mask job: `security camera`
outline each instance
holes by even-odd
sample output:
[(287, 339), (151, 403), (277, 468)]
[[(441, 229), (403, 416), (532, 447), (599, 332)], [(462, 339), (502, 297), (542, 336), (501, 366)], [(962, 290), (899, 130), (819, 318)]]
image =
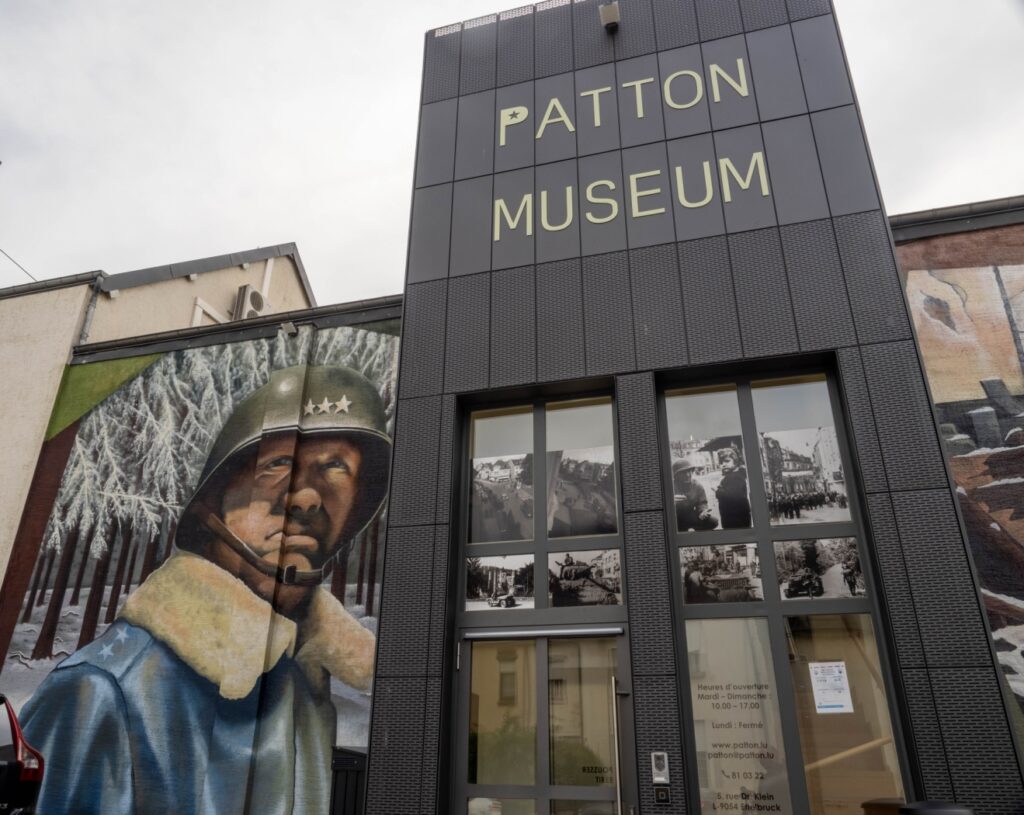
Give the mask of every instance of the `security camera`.
[(609, 34), (613, 34), (617, 31), (620, 20), (620, 16), (618, 0), (612, 0), (612, 2), (604, 3), (598, 5), (601, 23)]

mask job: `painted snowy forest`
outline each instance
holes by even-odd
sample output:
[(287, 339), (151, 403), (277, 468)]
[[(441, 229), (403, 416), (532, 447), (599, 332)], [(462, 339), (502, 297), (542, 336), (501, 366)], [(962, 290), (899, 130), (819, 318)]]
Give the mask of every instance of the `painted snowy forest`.
[[(19, 709), (46, 675), (62, 659), (99, 636), (114, 619), (126, 596), (170, 555), (177, 519), (193, 490), (214, 440), (238, 403), (269, 380), (270, 371), (298, 364), (343, 365), (359, 371), (379, 387), (392, 431), (399, 337), (351, 327), (315, 330), (307, 326), (296, 334), (168, 353), (109, 396), (84, 416), (74, 441), (2, 672), (4, 691)], [(362, 623), (375, 632), (384, 544), (382, 518), (378, 518), (352, 545), (348, 562), (328, 579), (333, 592)], [(369, 698), (335, 682), (334, 695), (339, 714), (339, 745), (365, 746)]]

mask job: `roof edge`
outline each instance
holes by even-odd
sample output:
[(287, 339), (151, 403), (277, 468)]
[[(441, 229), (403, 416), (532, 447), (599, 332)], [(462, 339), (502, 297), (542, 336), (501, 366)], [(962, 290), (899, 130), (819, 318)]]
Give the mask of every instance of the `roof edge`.
[(890, 216), (889, 220), (895, 242), (901, 243), (929, 237), (987, 229), (1024, 223), (1024, 196), (1004, 198)]
[(46, 291), (71, 287), (84, 284), (94, 284), (98, 281), (102, 281), (108, 277), (107, 273), (101, 270), (47, 279), (35, 282), (17, 285), (0, 289), (0, 300)]

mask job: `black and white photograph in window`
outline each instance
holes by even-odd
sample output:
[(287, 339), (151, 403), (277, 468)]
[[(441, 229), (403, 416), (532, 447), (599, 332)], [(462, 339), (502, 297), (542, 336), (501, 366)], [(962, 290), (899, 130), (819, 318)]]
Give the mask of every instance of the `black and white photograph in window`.
[(549, 537), (584, 536), (614, 534), (616, 529), (614, 456), (613, 447), (562, 450), (547, 452), (548, 472), (554, 475), (549, 511)]
[(763, 599), (763, 588), (757, 544), (753, 543), (683, 547), (680, 551), (680, 563), (684, 589), (684, 603), (689, 604), (759, 601)]
[(534, 609), (534, 558), (532, 554), (477, 557), (466, 557), (466, 611), (476, 611), (494, 609)]
[(622, 605), (620, 553), (617, 549), (552, 553), (548, 555), (549, 579), (549, 599), (551, 607), (566, 607), (600, 605)]
[(780, 592), (785, 599), (806, 598), (840, 598), (861, 597), (865, 595), (865, 585), (856, 540), (853, 536), (829, 539), (810, 539), (775, 542), (775, 556)]
[(471, 521), (470, 540), (474, 542), (488, 542), (522, 540), (531, 539), (533, 526), (533, 495), (532, 454), (517, 454), (474, 459), (472, 463)]

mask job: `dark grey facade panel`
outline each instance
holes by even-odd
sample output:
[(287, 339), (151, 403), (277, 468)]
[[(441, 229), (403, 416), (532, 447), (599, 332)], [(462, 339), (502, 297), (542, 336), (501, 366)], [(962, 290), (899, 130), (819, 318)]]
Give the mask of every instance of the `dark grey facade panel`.
[(549, 2), (539, 4), (535, 7), (534, 20), (534, 39), (535, 43), (534, 60), (535, 74), (537, 78), (571, 71), (574, 67), (573, 51), (571, 44), (573, 39), (571, 3), (557, 5)]
[(451, 181), (453, 177), (455, 151), (456, 119), (459, 100), (455, 98), (423, 106), (421, 111), (416, 164), (416, 187), (429, 186)]
[(534, 14), (532, 8), (525, 13), (512, 16), (503, 15), (499, 18), (497, 33), (497, 71), (496, 82), (498, 86), (514, 84), (530, 80), (534, 75)]
[(624, 192), (627, 235), (630, 248), (675, 242), (671, 181), (668, 169), (666, 148), (663, 142), (622, 150), (623, 173), (625, 186)]
[(584, 256), (622, 250), (627, 247), (626, 232), (626, 203), (624, 199), (621, 154), (616, 151), (581, 157), (578, 162), (579, 184), (578, 188), (581, 208), (580, 219), (581, 251)]
[(634, 675), (632, 689), (637, 755), (644, 758), (656, 751), (667, 751), (671, 779), (670, 792), (671, 804), (656, 804), (650, 761), (640, 761), (638, 765), (640, 770), (639, 786), (641, 811), (671, 815), (688, 815), (685, 780), (684, 749), (680, 739), (682, 732), (677, 685), (673, 677)]
[(624, 514), (625, 552), (625, 594), (629, 612), (631, 659), (633, 676), (675, 676), (676, 668), (670, 593), (672, 583), (669, 570), (679, 566), (675, 563), (670, 563), (665, 540), (666, 531), (663, 512), (628, 513)]
[(491, 282), (492, 299), (491, 306), (491, 387), (503, 387), (532, 383), (537, 379), (536, 351), (535, 271), (533, 265), (494, 273)]
[(691, 45), (658, 54), (663, 104), (664, 124), (667, 138), (672, 139), (710, 131), (711, 126), (708, 97), (704, 84), (704, 71), (700, 45)]
[(691, 365), (741, 359), (743, 355), (727, 242), (725, 236), (678, 243), (678, 255), (688, 349)]
[(793, 23), (792, 29), (808, 104), (812, 111), (853, 104), (853, 95), (834, 20), (831, 16), (822, 16)]
[(666, 139), (662, 114), (662, 87), (659, 81), (658, 60), (656, 55), (652, 54), (616, 63), (618, 94), (619, 124), (623, 148)]
[(457, 128), (454, 149), (455, 161), (454, 178), (461, 179), (492, 173), (494, 168), (494, 133), (496, 117), (496, 91), (490, 90), (475, 94), (461, 97), (458, 101)]
[(720, 175), (715, 160), (713, 136), (709, 133), (667, 142), (669, 171), (671, 175), (672, 208), (677, 240), (682, 241), (722, 234), (726, 230), (721, 201)]
[[(530, 166), (534, 163), (535, 121), (533, 81), (517, 85), (499, 88), (496, 93), (496, 113), (493, 121), (494, 155), (494, 170), (498, 172)], [(509, 111), (503, 127), (502, 113), (505, 109)], [(522, 109), (526, 109), (527, 113), (523, 114)]]
[(861, 347), (861, 352), (890, 490), (948, 489), (948, 482), (931, 410), (914, 344), (908, 341)]
[(856, 110), (852, 105), (813, 113), (811, 117), (823, 176), (833, 217), (877, 209), (880, 204), (867, 151)]
[(846, 348), (838, 350), (839, 376), (847, 408), (862, 481), (866, 492), (882, 492), (889, 489), (875, 423), (875, 418), (859, 348)]
[(573, 13), (573, 37), (575, 66), (579, 69), (613, 61), (614, 57), (613, 36), (606, 31), (600, 21), (598, 6), (598, 0), (576, 0), (572, 3)]
[(414, 284), (447, 277), (449, 262), (449, 237), (451, 221), (452, 184), (444, 184), (418, 190), (414, 192), (407, 277), (407, 285)]
[[(576, 108), (576, 99), (573, 73), (566, 73), (535, 81), (535, 103), (533, 108), (535, 120), (533, 126), (534, 133), (541, 133), (542, 138), (536, 139), (535, 152), (536, 163), (541, 164), (576, 157), (576, 138), (575, 134)], [(557, 99), (561, 109), (553, 105), (552, 99)], [(547, 115), (551, 105), (551, 116)], [(563, 122), (567, 116), (569, 124)], [(544, 129), (542, 133), (540, 129), (543, 125)]]
[(428, 605), (421, 608), (429, 608), (429, 625), (426, 637), (423, 637), (422, 625), (415, 626), (419, 635), (424, 641), (427, 654), (426, 675), (439, 678), (444, 672), (445, 641), (447, 636), (446, 602), (448, 598), (449, 568), (452, 561), (449, 550), (450, 535), (449, 526), (433, 526), (434, 537), (432, 547), (426, 539), (421, 542), (430, 548), (432, 564), (429, 571), (423, 570), (417, 577), (422, 584), (425, 574), (431, 574)]
[(491, 264), (492, 175), (488, 175), (455, 182), (452, 205), (452, 224), (449, 274), (453, 276), (468, 275), (490, 270)]
[(830, 0), (787, 0), (787, 6), (790, 19), (794, 21), (824, 14), (829, 14), (832, 10)]
[(632, 324), (632, 310), (628, 261), (626, 251), (583, 258), (582, 263), (586, 365), (587, 375), (594, 376), (635, 369), (636, 363)]
[[(682, 315), (682, 296), (675, 245), (663, 245), (629, 251), (629, 255), (634, 334), (638, 369), (647, 370), (681, 367), (688, 363), (685, 327)], [(636, 507), (636, 509), (646, 509), (651, 507)]]
[[(439, 438), (435, 521), (439, 524), (446, 524), (450, 522), (452, 498), (452, 481), (456, 463), (455, 448), (460, 438), (456, 432), (456, 397), (449, 394), (442, 397), (441, 422)], [(447, 540), (442, 544), (447, 547)]]
[(440, 395), (413, 399), (400, 399), (397, 411), (392, 474), (389, 502), (389, 542), (399, 527), (433, 524), (435, 520), (436, 502), (436, 481), (428, 475), (437, 472), (439, 452), (439, 440), (442, 400)]
[(536, 262), (540, 263), (580, 256), (580, 204), (577, 185), (578, 177), (576, 159), (538, 167), (536, 171), (536, 190), (534, 199), (536, 210)]
[(697, 22), (695, 0), (652, 0), (655, 24), (655, 30), (658, 49), (661, 51), (697, 43), (700, 39)]
[(985, 665), (992, 672), (990, 649), (964, 543), (949, 489), (892, 493), (892, 499), (897, 525), (907, 561), (914, 565), (907, 572), (918, 616), (926, 662), (930, 669)]
[(797, 352), (799, 347), (778, 230), (773, 228), (729, 236), (729, 245), (744, 353), (747, 357), (766, 356)]
[(740, 5), (745, 31), (753, 31), (773, 26), (779, 26), (788, 22), (788, 17), (785, 0), (740, 0)]
[(776, 225), (775, 209), (767, 176), (767, 162), (763, 162), (764, 174), (759, 173), (760, 165), (756, 159), (765, 155), (760, 126), (754, 125), (715, 133), (714, 138), (722, 192), (723, 209), (728, 232), (738, 232), (763, 228)]
[(780, 233), (801, 350), (810, 351), (856, 345), (856, 335), (842, 268), (831, 222), (827, 219), (780, 227)]
[[(526, 265), (534, 263), (534, 223), (538, 218), (534, 196), (534, 167), (523, 169), (494, 176), (494, 197), (492, 245), (492, 269), (498, 269)], [(504, 202), (505, 208), (499, 209), (499, 202)]]
[(387, 542), (388, 591), (382, 596), (381, 621), (378, 632), (378, 647), (376, 669), (376, 678), (404, 676), (424, 676), (427, 671), (428, 639), (424, 634), (422, 621), (401, 613), (402, 607), (411, 604), (424, 609), (431, 609), (433, 581), (424, 580), (424, 575), (432, 574), (434, 566), (434, 529), (431, 525), (391, 529)]
[(426, 679), (424, 728), (421, 772), (422, 786), (419, 815), (434, 815), (445, 810), (439, 803), (438, 797), (441, 787), (439, 783), (440, 759), (444, 753), (441, 737), (441, 724), (443, 720), (443, 678), (431, 676)]
[[(428, 31), (425, 37), (424, 75), (421, 101), (425, 104), (457, 96), (459, 91), (459, 59), (462, 31), (442, 29), (437, 31)], [(450, 31), (439, 36), (439, 31)]]
[(729, 36), (742, 32), (743, 28), (743, 21), (738, 0), (696, 0), (696, 11), (701, 40), (712, 40)]
[(425, 283), (407, 286), (405, 295), (402, 334), (405, 344), (400, 355), (400, 398), (410, 398), (441, 393), (443, 380), (445, 321), (447, 294), (447, 281), (432, 281)]
[(460, 94), (464, 95), (494, 88), (496, 80), (496, 54), (497, 26), (495, 21), (469, 27), (465, 25), (462, 34), (462, 45), (460, 67)]
[[(399, 813), (420, 813), (422, 804), (422, 762), (424, 727), (425, 699), (427, 680), (421, 677), (394, 677), (378, 679), (374, 684), (372, 721), (367, 782), (367, 815), (395, 815)], [(414, 745), (416, 749), (396, 749), (396, 745)]]
[[(619, 466), (623, 507), (623, 513), (660, 511), (663, 505), (660, 472), (655, 384), (653, 374), (647, 372), (617, 377), (615, 391), (619, 441)], [(640, 252), (649, 252), (654, 250), (636, 250)]]
[(815, 144), (809, 117), (801, 116), (761, 124), (771, 188), (779, 224), (791, 224), (829, 217), (829, 207), (817, 159)]
[[(708, 97), (713, 129), (720, 130), (754, 123), (759, 120), (745, 38), (742, 34), (731, 37), (703, 43), (701, 47), (705, 69), (705, 92)], [(723, 73), (739, 85), (744, 92), (737, 91), (730, 82), (723, 77)], [(721, 1), (713, 0), (716, 5)]]
[(577, 95), (577, 149), (580, 156), (596, 154), (620, 147), (615, 65), (607, 64), (576, 72), (575, 84)]
[(912, 334), (884, 215), (879, 211), (836, 218), (833, 223), (854, 317), (859, 343), (866, 344), (911, 338)]
[(537, 377), (539, 381), (552, 381), (585, 377), (586, 372), (583, 306), (580, 260), (575, 259), (540, 265), (536, 268), (537, 337)]
[(637, 56), (655, 52), (657, 48), (655, 33), (654, 16), (651, 0), (619, 0), (620, 11), (623, 22), (614, 38), (615, 55), (618, 60), (628, 59)]
[(449, 281), (445, 372), (445, 393), (455, 393), (484, 389), (488, 386), (489, 370), (490, 276), (485, 273), (461, 278), (453, 278)]
[(926, 669), (905, 670), (901, 674), (908, 715), (913, 733), (913, 741), (924, 787), (922, 796), (928, 800), (955, 800), (955, 795), (950, 778), (950, 772), (935, 703), (934, 694)]
[(760, 119), (764, 121), (807, 113), (807, 104), (802, 88), (800, 70), (789, 26), (777, 26), (748, 34), (746, 38), (753, 83)]

